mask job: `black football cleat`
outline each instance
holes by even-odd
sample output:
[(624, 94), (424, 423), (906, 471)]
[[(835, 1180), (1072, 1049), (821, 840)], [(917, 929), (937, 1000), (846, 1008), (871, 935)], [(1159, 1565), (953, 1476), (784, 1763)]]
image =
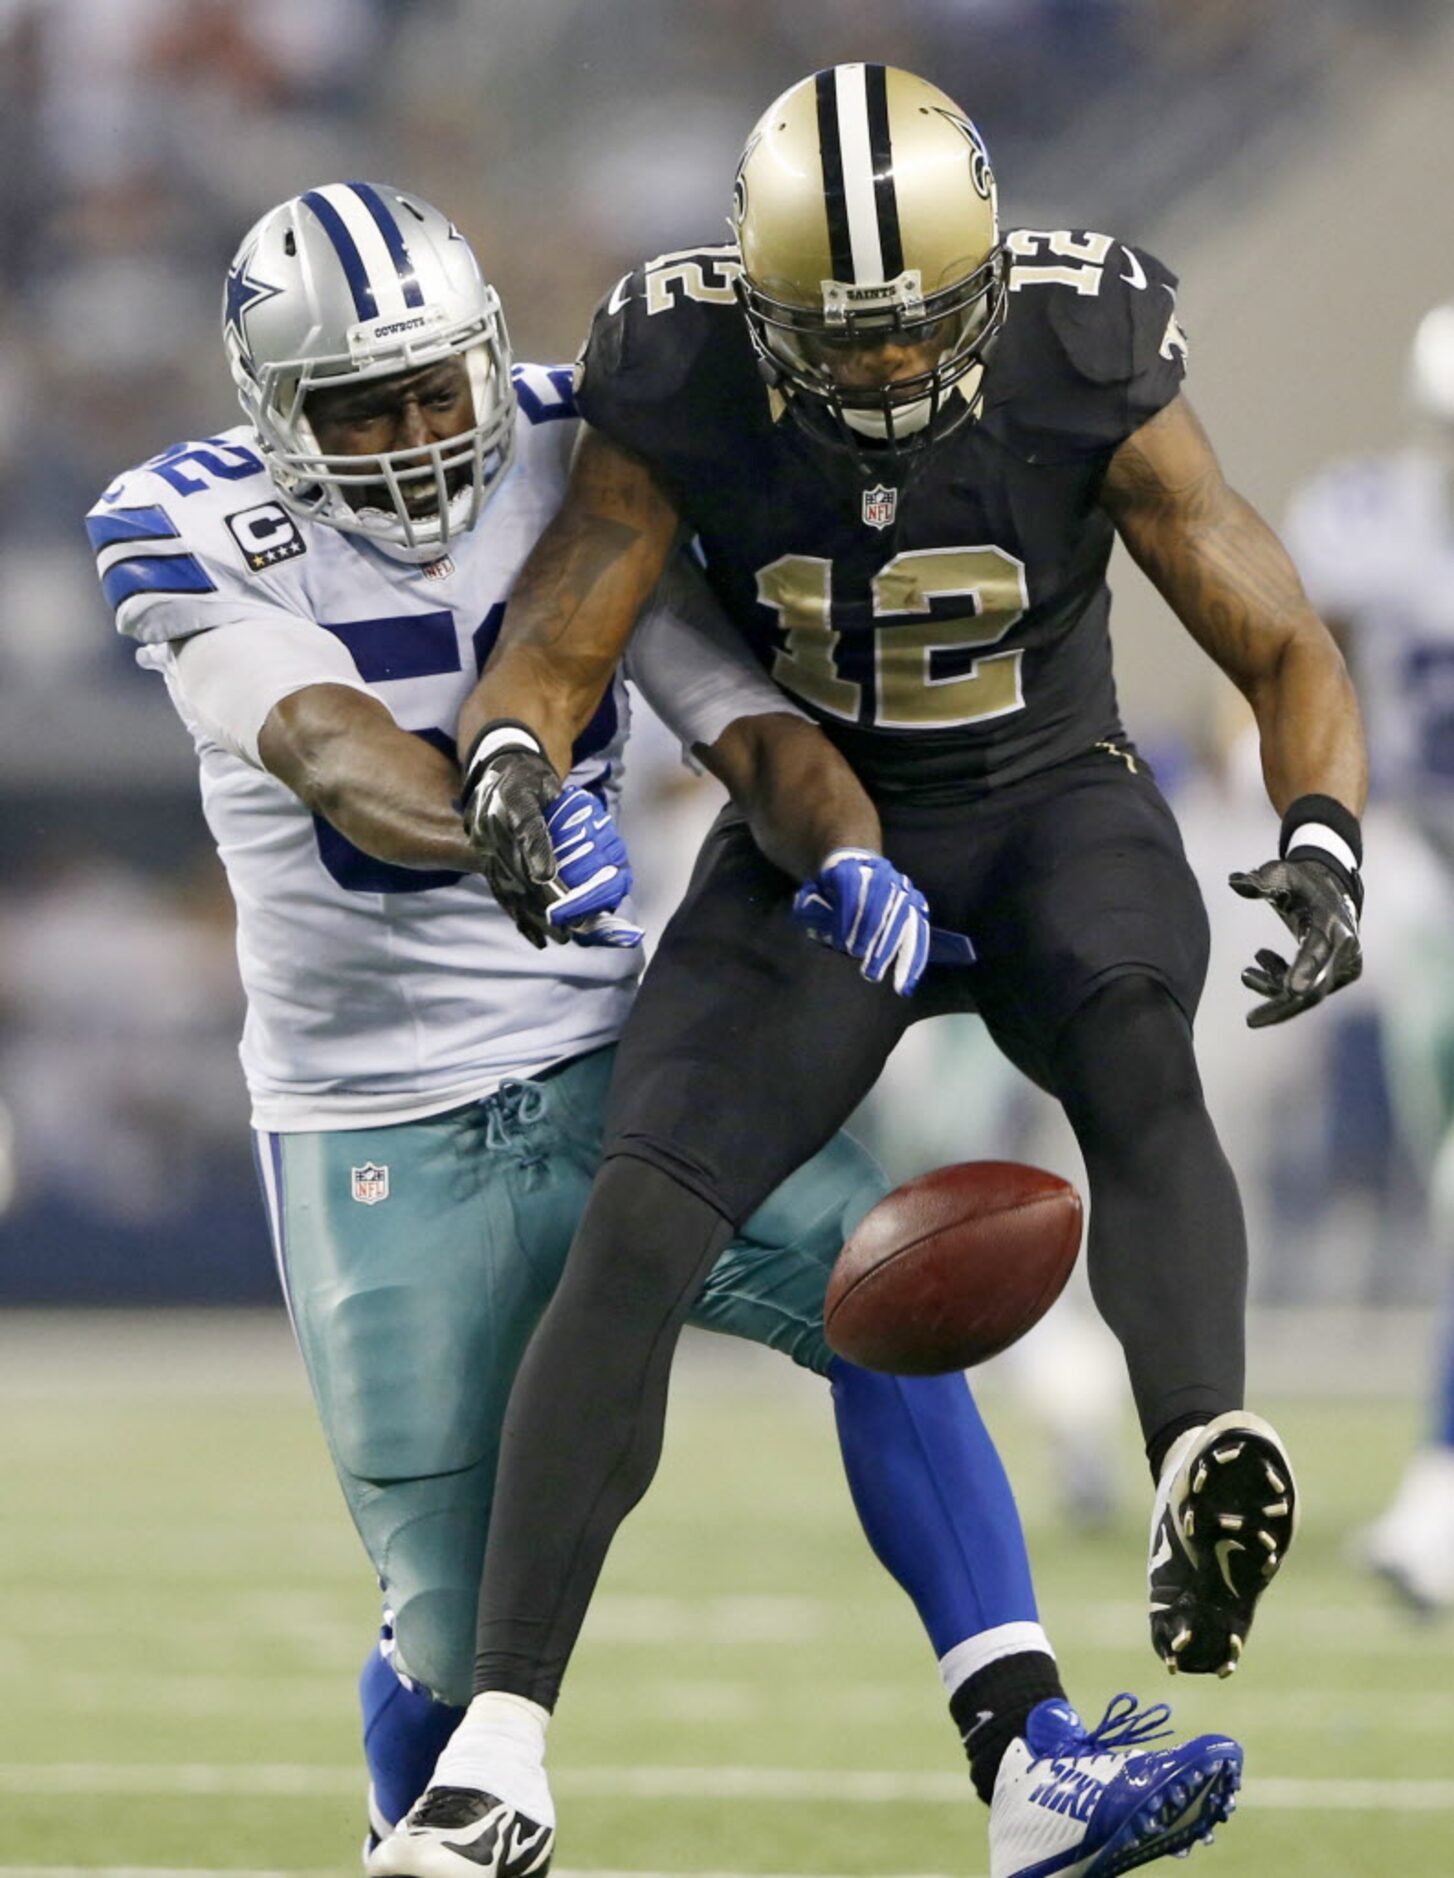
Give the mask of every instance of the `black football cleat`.
[(428, 1788), (402, 1822), (370, 1852), (365, 1862), (369, 1878), (543, 1878), (549, 1870), (554, 1847), (554, 1829), (529, 1819), (490, 1794), (471, 1789), (441, 1786)]
[(1269, 1424), (1248, 1412), (1234, 1410), (1180, 1436), (1167, 1457), (1153, 1508), (1148, 1566), (1149, 1617), (1153, 1647), (1172, 1673), (1231, 1675), (1238, 1667), (1259, 1598), (1279, 1570), (1298, 1528), (1298, 1499), (1293, 1473), (1281, 1440)]

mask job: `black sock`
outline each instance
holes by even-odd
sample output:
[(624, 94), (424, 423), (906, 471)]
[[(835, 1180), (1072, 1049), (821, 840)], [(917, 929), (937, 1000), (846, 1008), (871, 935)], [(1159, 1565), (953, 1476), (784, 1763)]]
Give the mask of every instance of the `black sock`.
[(1192, 1412), (1172, 1419), (1157, 1430), (1145, 1446), (1150, 1465), (1153, 1482), (1159, 1486), (1167, 1455), (1175, 1441), (1190, 1428), (1203, 1425), (1211, 1418), (1205, 1412)]
[(1054, 1659), (1045, 1653), (1028, 1651), (998, 1659), (970, 1676), (951, 1696), (949, 1706), (969, 1758), (972, 1781), (980, 1798), (989, 1805), (1002, 1758), (1011, 1742), (1022, 1733), (1029, 1711), (1046, 1698), (1066, 1698)]

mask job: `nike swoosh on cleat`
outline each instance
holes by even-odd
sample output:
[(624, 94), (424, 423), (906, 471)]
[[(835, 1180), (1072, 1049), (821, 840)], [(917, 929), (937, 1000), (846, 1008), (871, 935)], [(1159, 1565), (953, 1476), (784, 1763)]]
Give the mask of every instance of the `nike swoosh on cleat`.
[(1154, 1572), (1173, 1558), (1173, 1549), (1169, 1535), (1163, 1527), (1160, 1537), (1160, 1542), (1156, 1551), (1152, 1556), (1149, 1563), (1149, 1570)]
[(1232, 1577), (1229, 1567), (1229, 1555), (1233, 1552), (1242, 1552), (1247, 1549), (1240, 1541), (1233, 1539), (1221, 1540), (1213, 1547), (1222, 1577), (1232, 1595), (1239, 1596), (1238, 1589)]

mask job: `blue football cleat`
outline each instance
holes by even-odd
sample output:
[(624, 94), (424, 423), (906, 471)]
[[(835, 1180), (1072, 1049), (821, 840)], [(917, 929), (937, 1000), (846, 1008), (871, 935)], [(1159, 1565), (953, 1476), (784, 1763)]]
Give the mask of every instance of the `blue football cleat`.
[(997, 1776), (990, 1821), (991, 1878), (1109, 1878), (1167, 1855), (1184, 1855), (1198, 1840), (1210, 1843), (1213, 1829), (1234, 1811), (1244, 1755), (1239, 1744), (1223, 1736), (1207, 1736), (1152, 1751), (1131, 1751), (1168, 1736), (1166, 1704), (1138, 1713), (1134, 1696), (1117, 1696), (1096, 1728), (1087, 1731), (1075, 1711), (1060, 1698), (1041, 1702), (1029, 1715), (1024, 1736), (1011, 1744)]

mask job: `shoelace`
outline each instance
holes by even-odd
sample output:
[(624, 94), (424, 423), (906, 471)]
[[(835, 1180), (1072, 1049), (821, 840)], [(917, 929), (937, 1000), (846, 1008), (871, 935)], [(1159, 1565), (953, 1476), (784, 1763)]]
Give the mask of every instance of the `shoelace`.
[(1122, 1692), (1112, 1699), (1099, 1723), (1082, 1736), (1085, 1747), (1097, 1750), (1126, 1749), (1168, 1737), (1174, 1731), (1167, 1725), (1171, 1712), (1168, 1703), (1160, 1703), (1139, 1711), (1136, 1698), (1128, 1692)]
[(506, 1080), (484, 1104), (485, 1122), (485, 1144), (488, 1150), (508, 1151), (518, 1146), (521, 1131), (541, 1118), (547, 1106), (546, 1092), (537, 1083)]

